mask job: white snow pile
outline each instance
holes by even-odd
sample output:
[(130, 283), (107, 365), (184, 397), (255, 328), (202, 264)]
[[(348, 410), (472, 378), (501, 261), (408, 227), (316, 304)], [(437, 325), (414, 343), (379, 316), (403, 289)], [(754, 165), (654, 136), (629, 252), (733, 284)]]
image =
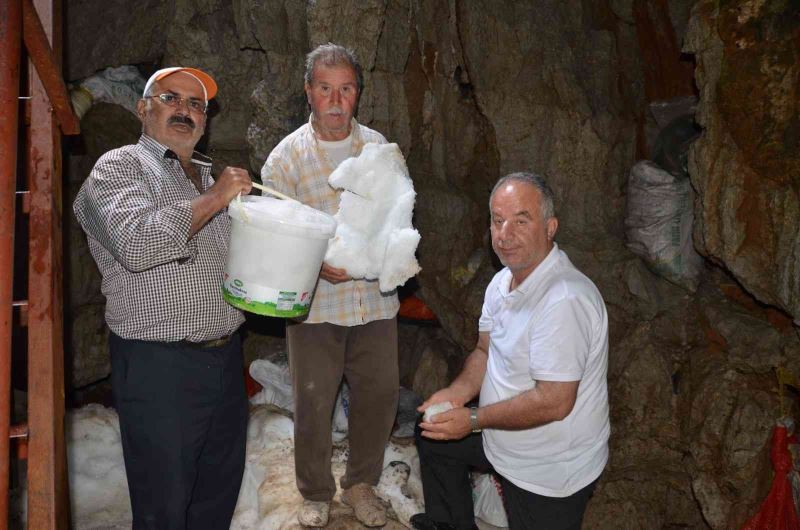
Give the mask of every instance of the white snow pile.
[[(67, 447), (72, 525), (77, 530), (115, 530), (130, 529), (132, 521), (117, 416), (114, 410), (100, 405), (89, 405), (66, 414)], [(253, 405), (250, 412), (244, 477), (232, 523), (231, 530), (261, 530), (298, 529), (297, 512), (302, 500), (295, 484), (293, 426), (292, 420), (271, 410), (265, 405)], [(384, 458), (384, 470), (376, 492), (392, 509), (397, 519), (385, 528), (399, 528), (397, 522), (410, 528), (409, 517), (424, 510), (418, 457), (415, 446), (402, 446), (388, 443)], [(337, 483), (345, 471), (348, 447), (346, 442), (334, 446), (332, 469)], [(341, 503), (339, 490), (331, 507), (331, 519), (354, 520), (350, 508)]]
[[(249, 423), (245, 475), (230, 530), (268, 530), (301, 528), (297, 521), (297, 512), (302, 502), (302, 498), (295, 485), (294, 463), (293, 423), (290, 419), (271, 411), (265, 405), (257, 405), (251, 411)], [(410, 528), (409, 517), (422, 511), (422, 490), (417, 452), (414, 446), (399, 446), (389, 442), (384, 457), (384, 470), (377, 488), (377, 494), (392, 507), (400, 524)], [(337, 485), (344, 472), (348, 451), (347, 443), (334, 446), (331, 467)], [(341, 491), (337, 491), (331, 507), (331, 526), (334, 520), (343, 517), (352, 517), (352, 510), (341, 503)]]
[(130, 528), (132, 520), (120, 435), (118, 416), (114, 410), (95, 404), (67, 412), (65, 424), (72, 521), (72, 527), (78, 529), (118, 529)]
[(371, 143), (365, 145), (360, 156), (343, 161), (328, 178), (331, 187), (345, 189), (341, 196), (339, 210), (334, 217), (338, 224), (335, 236), (330, 241), (325, 262), (334, 267), (345, 269), (352, 278), (378, 279), (380, 291), (391, 291), (419, 272), (420, 268), (414, 254), (421, 236), (411, 225), (415, 193), (403, 156), (397, 144), (383, 144)]

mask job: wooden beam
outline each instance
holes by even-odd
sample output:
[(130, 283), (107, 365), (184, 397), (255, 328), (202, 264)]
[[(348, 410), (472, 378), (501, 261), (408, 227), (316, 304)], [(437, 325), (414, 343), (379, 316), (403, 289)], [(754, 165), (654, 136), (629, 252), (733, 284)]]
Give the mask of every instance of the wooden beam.
[(13, 311), (13, 279), (16, 202), (17, 158), (19, 123), (19, 98), (21, 47), (21, 30), (22, 9), (20, 0), (0, 0), (0, 154), (0, 242), (0, 529), (6, 530), (8, 521), (8, 502), (10, 450), (11, 354)]
[[(27, 164), (30, 190), (28, 300), (28, 529), (67, 529), (68, 515), (64, 421), (64, 373), (62, 291), (62, 228), (61, 136), (54, 118), (48, 92), (38, 69), (29, 68), (29, 77), (31, 114)], [(61, 29), (60, 0), (36, 0), (35, 7), (45, 32), (53, 44), (53, 65), (60, 65)], [(31, 0), (23, 0), (23, 18), (26, 6)]]
[(76, 135), (80, 133), (79, 120), (73, 111), (67, 89), (61, 74), (60, 60), (57, 61), (49, 42), (41, 21), (31, 0), (23, 0), (23, 37), (30, 60), (35, 67), (62, 131), (66, 135)]

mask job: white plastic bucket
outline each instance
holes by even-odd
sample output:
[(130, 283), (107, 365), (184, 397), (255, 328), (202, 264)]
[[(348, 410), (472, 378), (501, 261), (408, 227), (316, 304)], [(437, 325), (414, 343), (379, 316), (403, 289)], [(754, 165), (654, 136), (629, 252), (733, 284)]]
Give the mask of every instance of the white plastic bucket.
[(308, 312), (321, 265), (327, 249), (328, 241), (335, 233), (336, 223), (332, 216), (298, 202), (255, 196), (245, 196), (239, 201), (235, 199), (229, 204), (228, 211), (232, 223), (228, 255), (223, 278), (223, 294), (226, 301), (237, 308), (258, 314), (279, 317), (300, 317)]

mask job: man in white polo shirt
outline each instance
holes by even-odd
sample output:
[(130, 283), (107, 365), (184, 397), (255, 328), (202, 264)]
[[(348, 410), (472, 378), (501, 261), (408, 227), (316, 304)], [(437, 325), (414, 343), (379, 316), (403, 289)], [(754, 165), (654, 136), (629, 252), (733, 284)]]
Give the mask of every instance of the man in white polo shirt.
[[(418, 410), (449, 401), (454, 408), (421, 422), (417, 438), (427, 512), (411, 517), (415, 529), (475, 528), (469, 474), (470, 469), (493, 469), (499, 476), (511, 529), (579, 529), (589, 500), (608, 457), (609, 420), (606, 377), (608, 349), (607, 316), (603, 299), (592, 281), (575, 268), (553, 240), (559, 223), (554, 214), (552, 191), (541, 177), (528, 173), (513, 173), (499, 180), (490, 197), (492, 246), (505, 268), (497, 273), (487, 288), (479, 326), (479, 340), (459, 376), (449, 386), (433, 394)], [(464, 406), (480, 393), (479, 407)]]

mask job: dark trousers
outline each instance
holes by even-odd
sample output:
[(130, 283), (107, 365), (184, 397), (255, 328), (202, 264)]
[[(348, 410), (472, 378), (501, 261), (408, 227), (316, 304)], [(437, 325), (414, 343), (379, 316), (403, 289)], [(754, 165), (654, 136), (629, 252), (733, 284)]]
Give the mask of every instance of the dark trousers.
[(243, 475), (248, 411), (248, 405), (244, 387), (241, 346), (238, 334), (222, 347), (202, 348), (184, 343), (163, 343), (122, 339), (112, 333), (110, 337), (113, 394), (119, 416), (122, 445), (133, 515), (133, 529), (216, 530), (229, 529)]
[(399, 372), (397, 356), (397, 324), (395, 318), (373, 321), (363, 325), (348, 327), (325, 323), (298, 324), (292, 323), (287, 326), (287, 341), (295, 404), (294, 425), (296, 482), (301, 495), (306, 499), (316, 501), (330, 501), (337, 491), (331, 470), (332, 443), (331, 438), (332, 417), (337, 393), (343, 377), (347, 380), (349, 387), (349, 406), (348, 429), (349, 454), (345, 474), (339, 483), (343, 489), (362, 483), (376, 485), (382, 472), (385, 448), (396, 416), (399, 391)]
[[(471, 529), (475, 526), (471, 485), (469, 476), (470, 470), (489, 471), (493, 468), (484, 454), (481, 434), (472, 434), (458, 441), (435, 441), (421, 437), (419, 427), (416, 433), (417, 448), (419, 453), (426, 514), (433, 520), (440, 523), (448, 523), (459, 529)], [(596, 485), (596, 481), (568, 497), (560, 498), (543, 496), (522, 489), (500, 476), (505, 508), (511, 530), (579, 530), (586, 507)]]

